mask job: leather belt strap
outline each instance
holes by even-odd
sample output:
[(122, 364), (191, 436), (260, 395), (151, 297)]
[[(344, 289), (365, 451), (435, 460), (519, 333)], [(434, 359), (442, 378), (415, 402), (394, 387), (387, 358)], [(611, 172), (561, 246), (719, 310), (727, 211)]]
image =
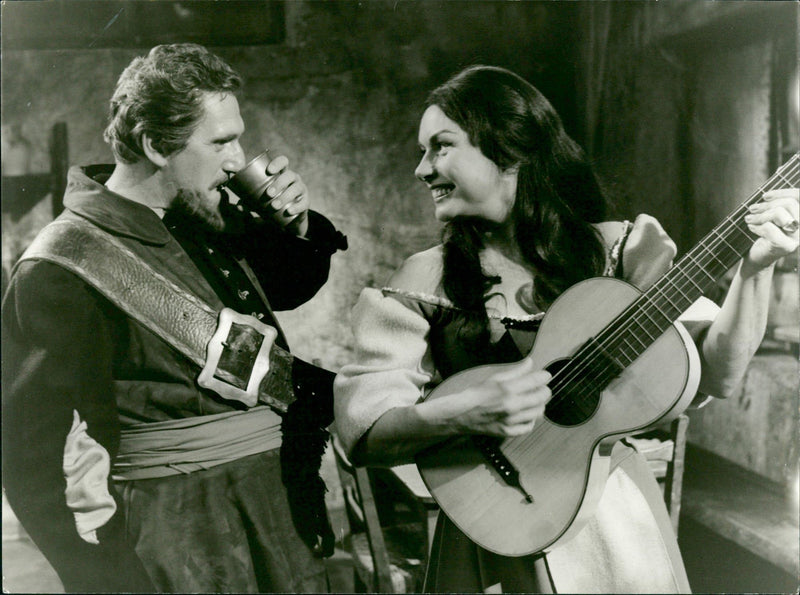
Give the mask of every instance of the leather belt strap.
[[(96, 289), (130, 317), (136, 320), (202, 368), (206, 362), (207, 346), (217, 330), (218, 312), (152, 268), (116, 238), (86, 221), (59, 219), (52, 222), (38, 235), (20, 260), (46, 260), (73, 272)], [(283, 413), (296, 400), (293, 383), (292, 366), (296, 357), (273, 342), (269, 352), (269, 370), (258, 386), (258, 400)], [(238, 384), (247, 386), (249, 378), (238, 378)], [(309, 369), (313, 366), (302, 361)]]

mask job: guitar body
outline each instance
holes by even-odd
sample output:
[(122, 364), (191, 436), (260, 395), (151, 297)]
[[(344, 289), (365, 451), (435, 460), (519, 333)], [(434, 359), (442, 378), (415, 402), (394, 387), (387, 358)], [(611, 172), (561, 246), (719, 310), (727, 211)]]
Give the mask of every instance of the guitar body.
[[(699, 380), (699, 356), (688, 332), (677, 322), (662, 334), (597, 395), (596, 406), (584, 420), (565, 422), (544, 417), (530, 434), (498, 441), (502, 454), (519, 473), (520, 488), (507, 484), (469, 435), (451, 440), (418, 454), (417, 465), (430, 492), (445, 513), (468, 537), (487, 550), (506, 556), (518, 556), (550, 550), (577, 533), (592, 516), (608, 479), (610, 448), (619, 438), (674, 419), (692, 402)], [(621, 312), (642, 294), (635, 287), (614, 278), (593, 278), (577, 284), (560, 296), (546, 313), (529, 356), (537, 369), (552, 369), (568, 360), (581, 346), (605, 328)], [(478, 366), (451, 376), (428, 395), (429, 400), (467, 389), (495, 372), (518, 363)]]

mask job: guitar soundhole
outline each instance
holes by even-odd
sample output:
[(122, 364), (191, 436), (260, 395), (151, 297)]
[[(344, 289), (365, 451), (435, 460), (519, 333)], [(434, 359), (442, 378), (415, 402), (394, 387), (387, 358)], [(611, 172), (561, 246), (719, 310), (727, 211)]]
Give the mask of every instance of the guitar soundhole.
[(598, 383), (580, 371), (580, 367), (574, 365), (574, 360), (567, 358), (560, 360), (556, 360), (546, 367), (553, 377), (549, 384), (553, 395), (545, 408), (545, 416), (553, 423), (565, 426), (579, 425), (591, 417), (598, 407), (600, 393), (606, 383)]

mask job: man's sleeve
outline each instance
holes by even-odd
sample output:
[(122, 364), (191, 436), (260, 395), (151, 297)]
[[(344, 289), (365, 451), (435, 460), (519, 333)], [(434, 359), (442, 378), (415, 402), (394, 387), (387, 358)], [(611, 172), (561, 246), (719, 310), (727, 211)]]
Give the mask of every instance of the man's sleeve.
[(274, 310), (289, 310), (299, 306), (312, 298), (327, 281), (329, 272), (331, 256), (338, 250), (346, 250), (347, 240), (326, 217), (309, 210), (309, 228), (305, 237), (298, 237), (265, 222), (246, 235), (246, 243), (243, 247), (248, 262), (261, 283)]
[[(57, 571), (67, 592), (148, 592), (154, 589), (132, 547), (126, 543), (123, 515), (109, 478), (94, 487), (106, 495), (106, 513), (89, 536), (79, 529), (82, 511), (68, 503), (65, 450), (71, 430), (74, 437), (77, 419), (85, 423), (80, 427), (94, 443), (95, 453), (104, 452), (112, 463), (119, 443), (118, 415), (112, 388), (112, 371), (114, 342), (113, 307), (75, 276), (53, 264), (43, 262), (23, 263), (11, 281), (2, 306), (2, 481), (8, 500), (23, 526)], [(74, 502), (84, 497), (72, 485), (70, 495)]]

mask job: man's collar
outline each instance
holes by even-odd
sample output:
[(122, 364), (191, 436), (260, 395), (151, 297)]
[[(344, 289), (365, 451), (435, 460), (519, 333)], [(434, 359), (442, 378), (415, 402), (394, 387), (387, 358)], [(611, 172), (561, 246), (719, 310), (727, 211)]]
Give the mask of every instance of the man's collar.
[(159, 217), (153, 210), (146, 206), (126, 198), (107, 189), (103, 184), (108, 178), (113, 170), (114, 165), (96, 165), (85, 167), (72, 167), (69, 171), (67, 188), (63, 205), (71, 211), (90, 221), (99, 227), (116, 235), (132, 238), (151, 245), (164, 245), (170, 240), (171, 235)]

